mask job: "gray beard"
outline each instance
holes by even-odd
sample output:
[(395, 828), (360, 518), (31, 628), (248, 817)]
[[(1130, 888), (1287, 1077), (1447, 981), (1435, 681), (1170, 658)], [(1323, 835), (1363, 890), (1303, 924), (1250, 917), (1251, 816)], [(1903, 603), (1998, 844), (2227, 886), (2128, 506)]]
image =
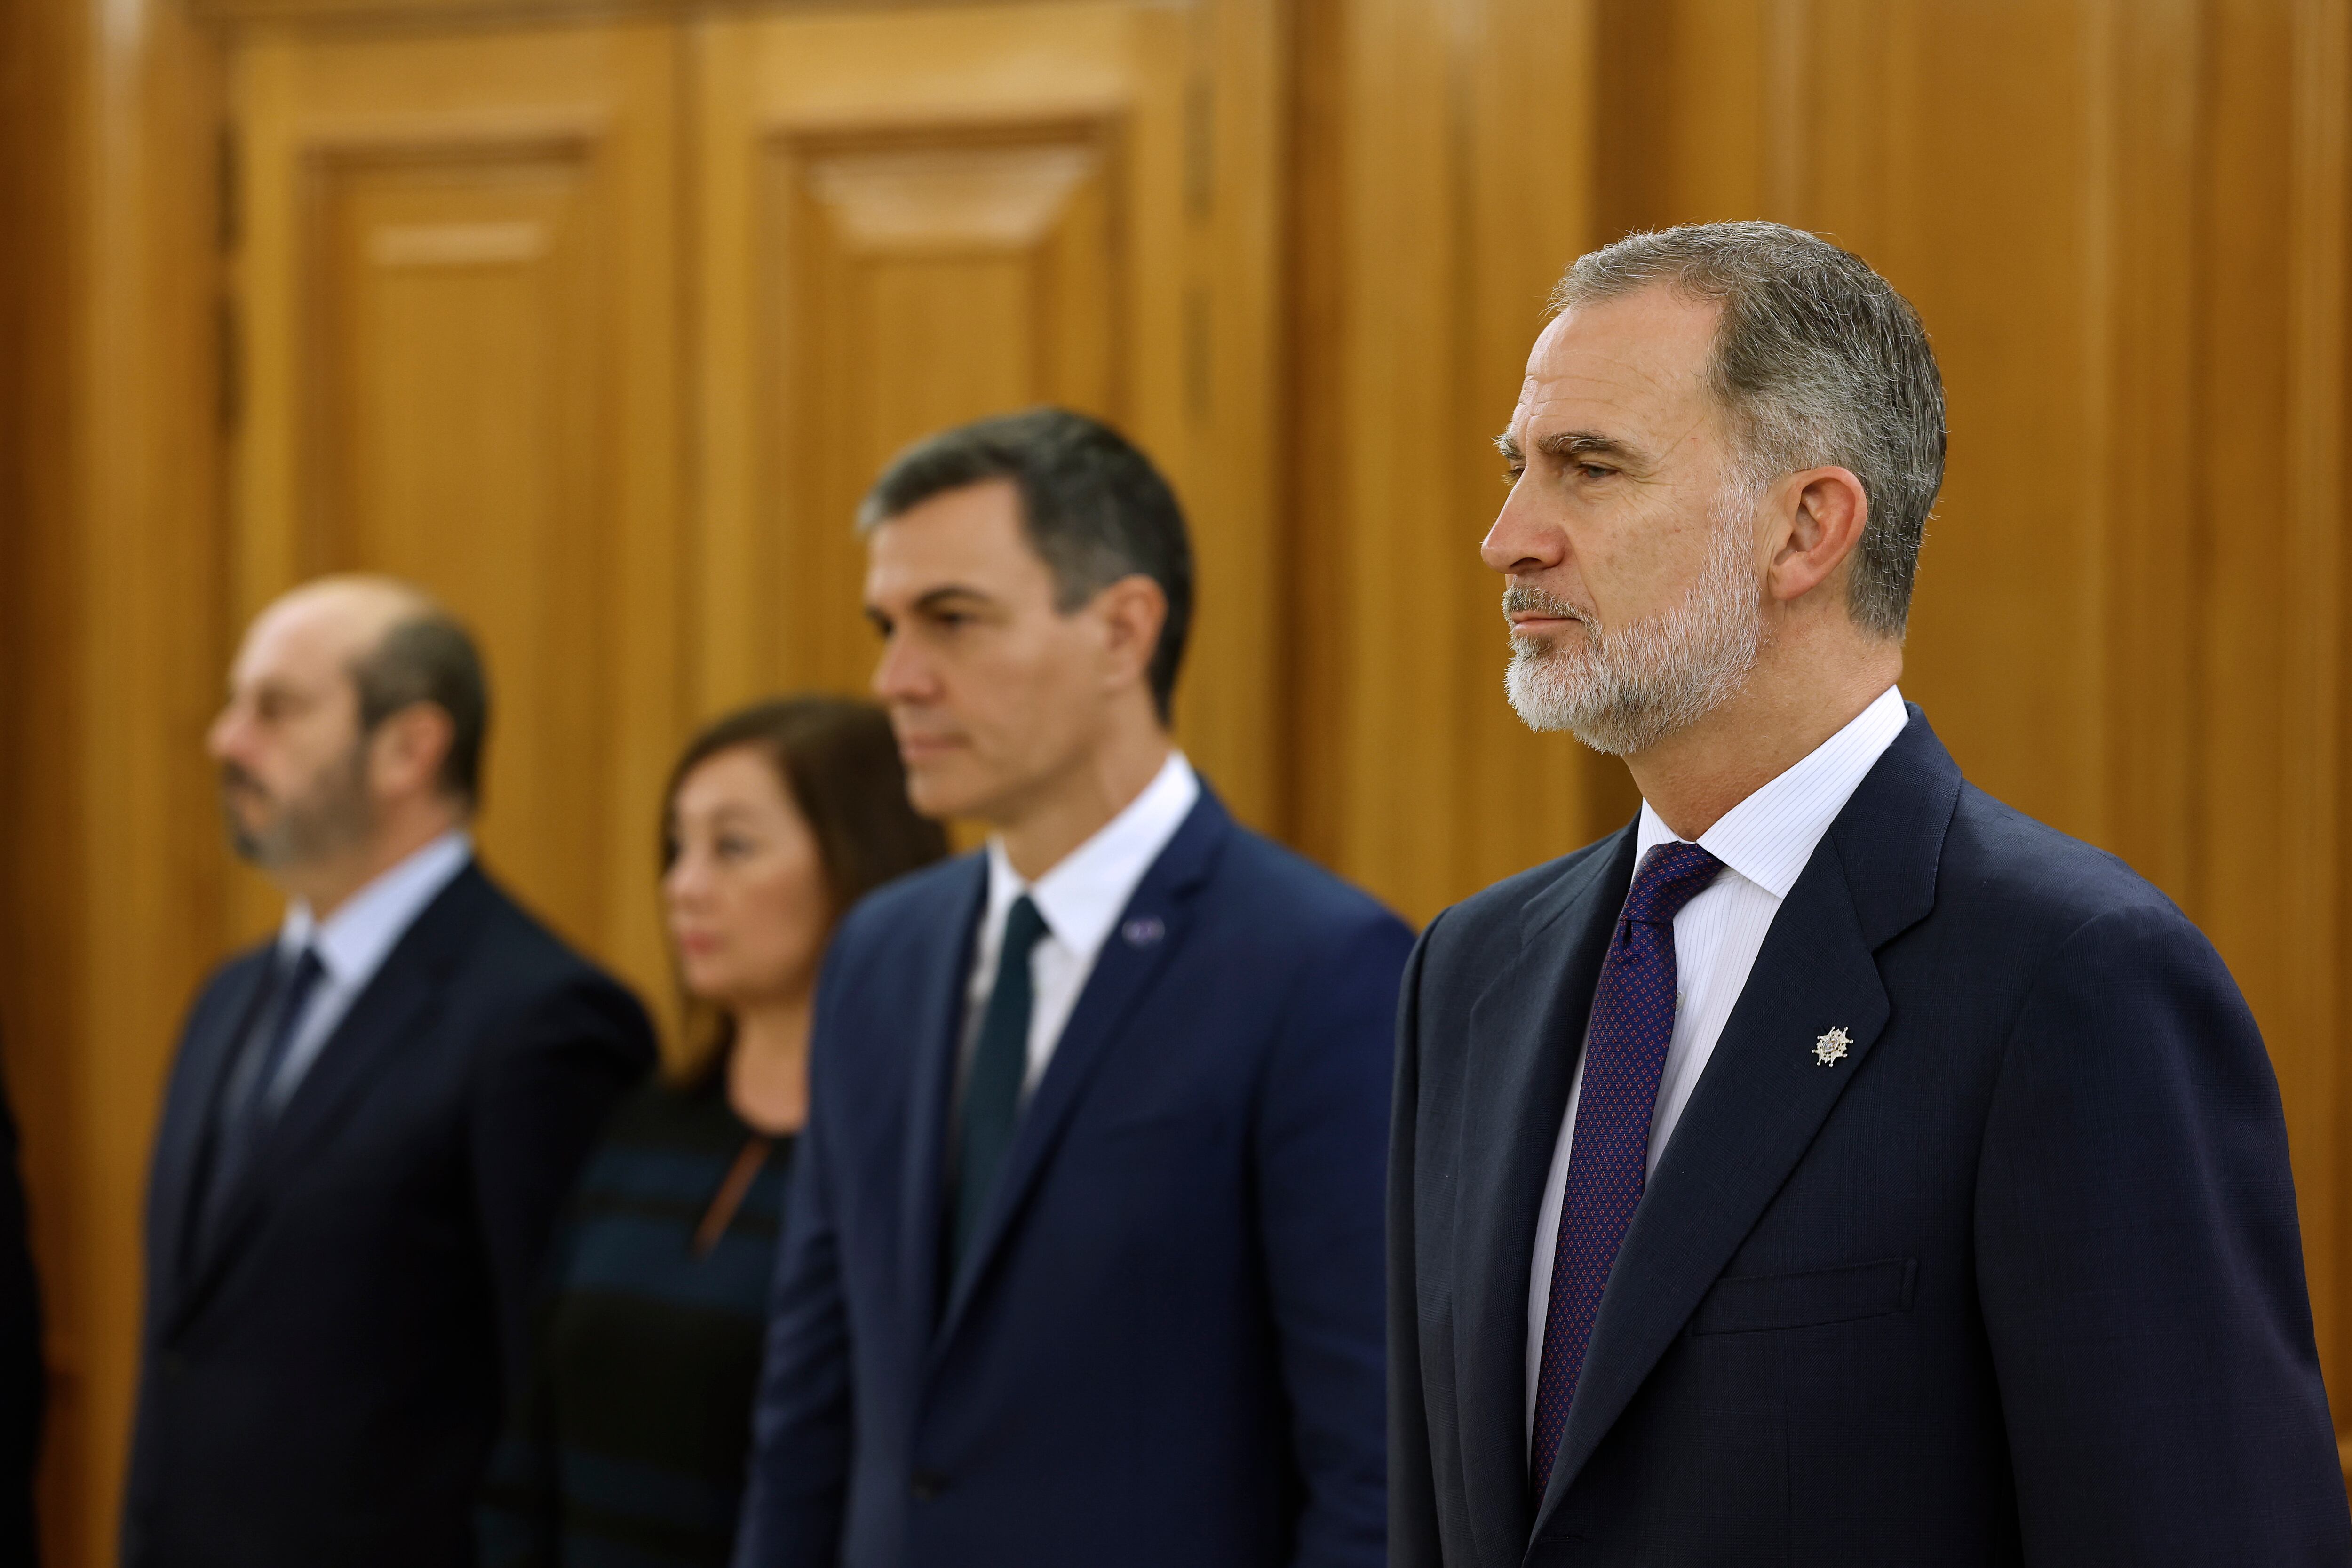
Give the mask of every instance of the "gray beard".
[(1764, 641), (1759, 587), (1755, 579), (1743, 517), (1719, 516), (1708, 559), (1681, 604), (1661, 614), (1617, 628), (1601, 628), (1591, 613), (1528, 588), (1512, 589), (1505, 596), (1507, 609), (1539, 608), (1576, 619), (1585, 626), (1586, 647), (1575, 648), (1515, 634), (1506, 689), (1512, 708), (1532, 731), (1569, 732), (1597, 752), (1622, 756), (1644, 751), (1701, 719), (1742, 690)]
[(366, 751), (363, 740), (341, 766), (327, 768), (304, 795), (285, 801), (258, 828), (244, 826), (226, 797), (227, 779), (224, 779), (223, 808), (231, 845), (239, 858), (265, 872), (320, 861), (366, 838), (373, 826), (373, 813), (365, 784)]

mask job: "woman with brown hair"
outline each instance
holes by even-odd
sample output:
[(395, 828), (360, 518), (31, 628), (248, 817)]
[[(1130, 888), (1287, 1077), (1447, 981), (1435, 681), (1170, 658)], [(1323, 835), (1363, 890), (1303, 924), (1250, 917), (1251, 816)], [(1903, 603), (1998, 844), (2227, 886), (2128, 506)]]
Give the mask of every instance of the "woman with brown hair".
[(663, 890), (677, 973), (702, 1045), (687, 1068), (625, 1103), (583, 1174), (569, 1224), (554, 1247), (537, 1363), (492, 1466), (481, 1528), (485, 1568), (593, 1563), (726, 1564), (730, 1554), (768, 1286), (793, 1140), (805, 1115), (807, 1052), (815, 981), (834, 924), (864, 892), (945, 855), (944, 833), (908, 807), (901, 765), (886, 716), (863, 702), (802, 697), (759, 705), (722, 719), (696, 737), (674, 768), (665, 801)]

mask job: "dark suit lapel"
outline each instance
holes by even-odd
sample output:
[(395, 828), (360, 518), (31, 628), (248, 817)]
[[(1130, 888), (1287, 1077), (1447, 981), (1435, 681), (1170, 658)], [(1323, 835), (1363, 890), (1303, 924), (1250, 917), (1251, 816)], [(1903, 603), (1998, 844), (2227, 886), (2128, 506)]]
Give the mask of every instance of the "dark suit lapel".
[[(1932, 908), (1936, 863), (1959, 789), (1958, 773), (1914, 708), (1912, 721), (1847, 804), (1776, 914), (1741, 994), (1628, 1229), (1595, 1321), (1574, 1403), (1536, 1527), (1537, 1533), (1798, 1163), (1846, 1087), (1864, 1069), (1890, 1012), (1874, 951)], [(1819, 1036), (1842, 1027), (1849, 1040), (1843, 1058), (1823, 1066), (1813, 1052)]]
[(961, 868), (961, 891), (951, 889), (940, 901), (942, 914), (934, 949), (923, 954), (911, 968), (917, 993), (910, 1016), (915, 1024), (908, 1134), (904, 1155), (899, 1274), (905, 1287), (904, 1310), (919, 1337), (911, 1351), (917, 1363), (929, 1352), (939, 1321), (946, 1149), (974, 942), (988, 895), (988, 861), (984, 854), (968, 856)]
[(160, 1201), (154, 1222), (152, 1292), (168, 1303), (180, 1293), (187, 1282), (197, 1179), (205, 1152), (208, 1130), (226, 1079), (263, 1000), (275, 951), (274, 942), (238, 961), (218, 982), (222, 992), (184, 1042), (158, 1139), (152, 1184)]
[(228, 1195), (216, 1237), (201, 1258), (184, 1310), (194, 1311), (268, 1206), (272, 1195), (299, 1173), (363, 1098), (365, 1088), (429, 1027), (439, 1012), (447, 977), (496, 894), (478, 868), (469, 864), (415, 919), (326, 1041), (272, 1126), (261, 1137), (236, 1193)]
[(1189, 935), (1192, 894), (1206, 878), (1231, 829), (1230, 817), (1204, 784), (1197, 803), (1138, 887), (1103, 946), (1022, 1119), (1006, 1165), (941, 1320), (940, 1342), (943, 1347), (1081, 1098), (1084, 1086), (1159, 974)]
[(1597, 847), (1524, 906), (1521, 951), (1475, 1003), (1469, 1016), (1466, 1076), (1480, 1104), (1500, 1108), (1496, 1122), (1461, 1128), (1453, 1145), (1458, 1163), (1453, 1251), (1456, 1263), (1454, 1331), (1458, 1407), (1468, 1517), (1492, 1528), (1480, 1544), (1482, 1561), (1514, 1562), (1524, 1546), (1532, 1510), (1528, 1483), (1525, 1359), (1529, 1270), (1540, 1205), (1601, 963), (1631, 880), (1634, 830), (1630, 824), (1613, 841)]

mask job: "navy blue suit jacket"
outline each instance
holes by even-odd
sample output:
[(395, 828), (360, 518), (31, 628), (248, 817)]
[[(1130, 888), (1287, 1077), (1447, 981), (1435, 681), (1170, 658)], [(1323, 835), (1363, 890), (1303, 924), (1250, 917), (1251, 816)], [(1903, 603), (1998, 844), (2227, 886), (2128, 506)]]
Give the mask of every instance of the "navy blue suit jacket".
[[(1538, 1205), (1599, 970), (1633, 870), (1633, 829), (1493, 888), (1439, 917), (1417, 951), (1405, 983), (1391, 1194), (1392, 1560), (1402, 1568), (1664, 1564), (2345, 1564), (2352, 1532), (2315, 1349), (2279, 1096), (2256, 1026), (2217, 954), (2179, 910), (2119, 861), (2038, 825), (1969, 786), (1918, 713), (1843, 810), (1778, 912), (1735, 1010), (1636, 1210), (1601, 1302), (1549, 1490), (1530, 1496), (1524, 1407), (1528, 1289)], [(1822, 1066), (1815, 1039), (1842, 1026), (1853, 1042), (1843, 1059)]]
[(797, 1152), (755, 1429), (756, 1451), (737, 1562), (748, 1568), (1132, 1568), (1307, 1564), (1369, 1568), (1383, 1560), (1381, 1199), (1394, 998), (1411, 933), (1367, 897), (1235, 824), (1207, 792), (1143, 879), (1099, 958), (1024, 1112), (994, 1199), (955, 1289), (940, 1279), (943, 1163), (965, 987), (986, 885), (985, 858), (972, 854), (891, 885), (854, 910), (835, 938), (816, 1003), (810, 1122)]
[(271, 949), (246, 952), (215, 973), (193, 1008), (174, 1062), (154, 1157), (147, 1225), (144, 1354), (123, 1531), (125, 1568), (449, 1568), (472, 1562), (472, 1509), (509, 1380), (525, 1363), (533, 1279), (556, 1215), (612, 1104), (653, 1062), (651, 1028), (634, 997), (572, 953), (470, 865), (415, 920), (322, 1048), (253, 1155), (209, 1245), (198, 1249), (190, 1203), (215, 1099), (262, 992)]

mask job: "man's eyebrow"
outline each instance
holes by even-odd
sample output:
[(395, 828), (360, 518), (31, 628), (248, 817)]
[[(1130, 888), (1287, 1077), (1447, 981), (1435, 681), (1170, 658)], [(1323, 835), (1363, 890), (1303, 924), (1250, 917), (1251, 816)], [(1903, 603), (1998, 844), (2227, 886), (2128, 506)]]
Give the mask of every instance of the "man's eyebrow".
[(1645, 467), (1648, 461), (1643, 455), (1617, 438), (1589, 430), (1566, 430), (1547, 434), (1536, 442), (1537, 447), (1547, 455), (1566, 463), (1587, 462), (1601, 459), (1629, 467)]
[[(1648, 459), (1632, 447), (1614, 437), (1584, 429), (1553, 432), (1536, 440), (1537, 449), (1562, 463), (1570, 464), (1601, 460), (1629, 468), (1646, 468)], [(1493, 437), (1495, 447), (1508, 463), (1524, 465), (1524, 454), (1517, 437), (1507, 430)]]
[(975, 600), (984, 603), (993, 603), (993, 596), (976, 587), (950, 583), (927, 591), (915, 601), (913, 607), (918, 610), (935, 610), (945, 607), (959, 600)]

